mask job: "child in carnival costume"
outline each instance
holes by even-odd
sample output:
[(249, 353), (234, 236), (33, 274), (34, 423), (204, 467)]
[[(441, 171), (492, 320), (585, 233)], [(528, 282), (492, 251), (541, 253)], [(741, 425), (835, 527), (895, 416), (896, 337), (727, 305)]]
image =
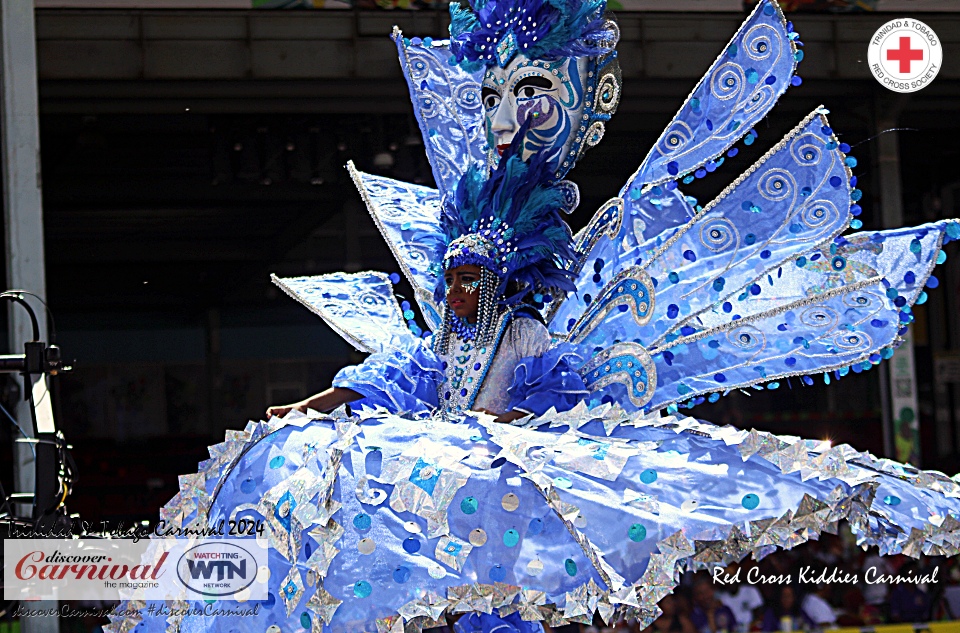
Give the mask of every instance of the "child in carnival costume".
[[(187, 528), (246, 518), (262, 522), (269, 559), (265, 598), (254, 617), (152, 617), (137, 595), (126, 606), (142, 615), (113, 618), (116, 631), (419, 631), (456, 616), (458, 631), (537, 631), (542, 621), (553, 625), (634, 616), (644, 628), (660, 614), (656, 603), (675, 588), (682, 570), (706, 569), (800, 544), (846, 521), (861, 546), (877, 546), (881, 554), (956, 554), (960, 543), (960, 482), (941, 473), (920, 470), (841, 445), (713, 425), (679, 413), (734, 389), (772, 389), (787, 381), (807, 385), (867, 369), (892, 355), (944, 256), (942, 245), (960, 236), (956, 220), (913, 228), (844, 234), (860, 227), (854, 161), (819, 107), (706, 206), (680, 193), (680, 185), (713, 172), (790, 85), (798, 85), (799, 38), (772, 0), (759, 2), (624, 187), (572, 238), (560, 214), (577, 207), (577, 188), (564, 178), (585, 149), (599, 142), (620, 95), (615, 22), (595, 0), (486, 1), (469, 8), (453, 5), (450, 40), (395, 38), (438, 189), (410, 185), (348, 168), (411, 286), (433, 336), (422, 337), (410, 304), (397, 305), (389, 277), (375, 272), (275, 280), (370, 358), (338, 374), (331, 389), (297, 404), (270, 408), (268, 419), (229, 434), (160, 514), (171, 525)], [(176, 606), (201, 604), (198, 596), (184, 596)]]

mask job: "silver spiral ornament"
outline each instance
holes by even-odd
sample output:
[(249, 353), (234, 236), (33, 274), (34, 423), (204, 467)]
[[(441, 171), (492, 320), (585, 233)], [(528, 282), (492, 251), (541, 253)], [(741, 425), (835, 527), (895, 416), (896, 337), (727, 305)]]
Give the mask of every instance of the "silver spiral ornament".
[(715, 97), (721, 100), (728, 100), (738, 97), (742, 91), (746, 81), (742, 67), (732, 62), (726, 62), (718, 67), (714, 72), (710, 81), (711, 91)]
[(812, 201), (804, 206), (800, 212), (800, 219), (808, 228), (817, 228), (833, 222), (839, 215), (839, 211), (831, 201), (825, 199), (821, 199)]
[(794, 195), (796, 188), (796, 183), (793, 176), (789, 171), (779, 168), (773, 168), (764, 174), (757, 183), (758, 192), (767, 200), (774, 201), (782, 201)]
[(834, 309), (823, 305), (812, 306), (804, 310), (799, 316), (800, 322), (807, 326), (817, 328), (823, 328), (834, 327), (839, 321), (839, 315)]
[(759, 24), (750, 29), (745, 35), (742, 40), (742, 47), (747, 56), (751, 59), (756, 60), (765, 60), (769, 58), (773, 55), (779, 55), (780, 45), (780, 39), (775, 29), (769, 25), (763, 24)]
[(609, 72), (602, 75), (596, 88), (595, 95), (594, 111), (606, 114), (612, 114), (616, 109), (619, 103), (621, 94), (621, 87), (620, 80), (615, 72)]
[(848, 307), (869, 310), (875, 310), (883, 307), (883, 302), (879, 295), (866, 291), (861, 291), (843, 295), (842, 300), (843, 304)]
[(721, 252), (739, 246), (740, 240), (739, 232), (734, 224), (729, 220), (725, 218), (716, 218), (707, 221), (701, 226), (700, 233), (700, 241), (706, 248), (714, 252)]
[(746, 351), (756, 351), (762, 349), (765, 345), (766, 340), (763, 332), (754, 326), (744, 325), (727, 332), (727, 338), (730, 343), (741, 350)]
[(846, 331), (838, 334), (833, 338), (833, 343), (836, 348), (846, 353), (848, 353), (868, 350), (872, 344), (871, 338), (865, 333), (858, 331)]
[(672, 124), (670, 128), (663, 136), (657, 147), (661, 154), (667, 156), (682, 151), (688, 144), (694, 136), (693, 131), (688, 124), (682, 121), (677, 121)]
[(810, 133), (805, 133), (793, 139), (790, 145), (790, 154), (796, 163), (801, 166), (810, 166), (819, 164), (822, 158), (824, 149), (824, 144), (821, 139)]

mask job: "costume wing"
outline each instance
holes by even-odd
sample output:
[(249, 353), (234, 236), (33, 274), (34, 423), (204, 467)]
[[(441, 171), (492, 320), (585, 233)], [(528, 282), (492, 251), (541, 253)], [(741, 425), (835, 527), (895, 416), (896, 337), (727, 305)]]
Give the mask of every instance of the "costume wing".
[(373, 219), (401, 268), (414, 290), (417, 302), (430, 329), (438, 329), (442, 319), (433, 298), (433, 291), (441, 273), (439, 265), (445, 249), (444, 239), (439, 225), (440, 199), (437, 190), (359, 171), (350, 161), (347, 168)]
[(802, 376), (807, 384), (813, 384), (811, 374), (840, 370), (860, 372), (892, 356), (902, 330), (912, 318), (911, 310), (938, 258), (946, 222), (915, 229), (852, 235), (843, 247), (825, 248), (808, 254), (810, 258), (799, 267), (793, 259), (760, 283), (765, 288), (780, 287), (776, 301), (768, 301), (749, 292), (736, 303), (737, 320), (720, 311), (704, 313), (695, 323), (678, 329), (689, 333), (653, 349), (658, 386), (649, 406), (653, 409), (691, 401), (699, 395), (767, 382), (767, 388), (776, 388), (778, 379)]
[(485, 129), (480, 95), (481, 71), (469, 73), (456, 65), (450, 65), (449, 42), (424, 38), (405, 38), (396, 27), (393, 36), (398, 48), (403, 73), (407, 81), (415, 114), (421, 130), (427, 155), (441, 196), (452, 194), (461, 176), (473, 162), (483, 163), (485, 159)]
[(749, 132), (753, 125), (768, 113), (791, 83), (797, 62), (803, 56), (794, 43), (797, 36), (774, 0), (766, 0), (758, 4), (693, 91), (640, 166), (615, 198), (601, 208), (578, 238), (577, 247), (582, 256), (577, 266), (578, 305), (562, 297), (547, 309), (546, 318), (552, 332), (561, 334), (568, 331), (583, 312), (585, 298), (593, 298), (609, 283), (617, 272), (637, 261), (637, 246), (669, 229), (686, 224), (695, 213), (696, 201), (679, 192), (674, 181), (694, 172), (698, 178), (716, 170), (724, 160), (720, 155)]
[(589, 224), (575, 236), (575, 249), (580, 256), (575, 265), (577, 293), (555, 298), (545, 311), (545, 320), (550, 331), (558, 336), (565, 336), (585, 309), (585, 302), (606, 286), (617, 272), (635, 263), (639, 255), (639, 247), (666, 229), (687, 223), (695, 214), (694, 208), (683, 194), (676, 190), (668, 191), (659, 186), (626, 203), (621, 197), (611, 199), (594, 215)]
[(716, 159), (762, 119), (791, 84), (797, 63), (803, 54), (797, 50), (792, 25), (786, 21), (775, 0), (760, 1), (698, 84), (625, 187), (624, 192), (681, 178), (687, 174), (702, 169), (704, 175), (718, 166)]
[[(838, 237), (858, 209), (850, 200), (858, 197), (844, 156), (824, 116), (814, 112), (688, 223), (668, 231), (636, 248), (637, 264), (622, 269), (594, 296), (569, 297), (566, 304), (582, 304), (580, 316), (567, 322), (567, 338), (587, 360), (579, 371), (596, 395), (651, 409), (696, 402), (699, 395), (799, 376), (863, 366), (889, 356), (898, 343), (899, 332), (936, 261), (944, 234), (956, 228), (947, 222), (912, 230)], [(596, 261), (597, 274), (606, 264)]]
[(400, 308), (393, 295), (393, 287), (387, 275), (377, 272), (364, 272), (355, 274), (343, 273), (295, 278), (278, 278), (274, 274), (271, 278), (278, 287), (319, 316), (336, 332), (359, 351), (373, 353), (387, 351), (401, 346), (402, 342), (414, 337), (405, 324)]
[[(815, 111), (707, 206), (681, 226), (670, 229), (619, 255), (619, 259), (630, 266), (609, 269), (603, 258), (589, 256), (586, 270), (595, 269), (597, 282), (613, 276), (592, 294), (581, 286), (579, 296), (566, 298), (565, 306), (578, 316), (567, 320), (564, 329), (572, 342), (600, 348), (615, 340), (631, 341), (648, 347), (660, 342), (674, 323), (679, 323), (703, 310), (721, 306), (748, 284), (792, 255), (834, 238), (848, 226), (850, 219), (849, 170), (824, 117)], [(639, 296), (638, 292), (647, 298), (630, 309), (621, 308), (628, 296)]]

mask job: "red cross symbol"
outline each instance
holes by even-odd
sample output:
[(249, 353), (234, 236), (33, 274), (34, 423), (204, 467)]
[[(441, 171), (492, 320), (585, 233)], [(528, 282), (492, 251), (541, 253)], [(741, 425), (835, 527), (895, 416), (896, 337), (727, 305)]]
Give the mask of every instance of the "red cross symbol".
[(911, 61), (922, 61), (924, 57), (923, 49), (910, 49), (910, 43), (911, 37), (902, 35), (899, 39), (899, 49), (887, 49), (887, 61), (899, 61), (899, 73), (906, 74), (910, 73)]

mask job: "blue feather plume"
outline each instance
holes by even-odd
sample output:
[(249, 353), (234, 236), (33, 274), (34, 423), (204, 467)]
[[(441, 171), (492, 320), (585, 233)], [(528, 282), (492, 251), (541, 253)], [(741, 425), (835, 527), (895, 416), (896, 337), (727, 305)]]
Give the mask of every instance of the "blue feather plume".
[[(489, 178), (476, 166), (472, 167), (461, 177), (453, 200), (445, 203), (441, 212), (441, 227), (448, 245), (461, 236), (478, 232), (481, 226), (493, 226), (499, 237), (511, 243), (510, 253), (503, 253), (498, 269), (492, 270), (501, 280), (497, 293), (507, 305), (519, 302), (529, 292), (570, 291), (575, 288), (570, 268), (576, 257), (571, 231), (561, 215), (564, 204), (564, 192), (552, 181), (549, 162), (538, 152), (527, 161), (521, 159), (522, 142), (529, 125), (525, 123)], [(433, 293), (438, 303), (443, 301), (445, 290), (442, 279)], [(506, 296), (510, 282), (517, 282), (519, 286), (510, 296)], [(459, 264), (480, 262), (459, 261)], [(502, 232), (498, 227), (507, 226)]]
[(591, 57), (611, 53), (614, 42), (605, 19), (606, 0), (487, 0), (483, 3), (478, 0), (468, 9), (455, 2), (450, 4), (451, 23), (450, 27), (451, 41), (450, 48), (456, 62), (470, 68), (496, 64), (497, 57), (495, 49), (498, 43), (510, 34), (514, 36), (517, 51), (532, 59), (556, 60), (567, 57)]

